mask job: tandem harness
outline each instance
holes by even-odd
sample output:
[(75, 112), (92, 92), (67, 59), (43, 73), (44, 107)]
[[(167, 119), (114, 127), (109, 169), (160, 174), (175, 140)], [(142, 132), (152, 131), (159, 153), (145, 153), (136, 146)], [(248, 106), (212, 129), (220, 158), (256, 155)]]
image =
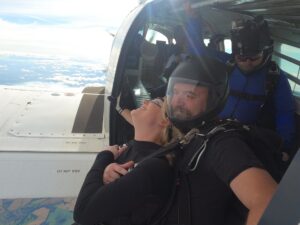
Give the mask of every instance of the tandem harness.
[[(281, 158), (281, 152), (282, 140), (276, 133), (271, 130), (267, 129), (243, 125), (237, 121), (229, 120), (224, 120), (205, 133), (200, 132), (198, 129), (193, 129), (182, 138), (175, 141), (163, 147), (143, 160), (153, 157), (163, 157), (169, 154), (175, 154), (174, 167), (175, 167), (174, 176), (174, 182), (170, 197), (163, 210), (154, 219), (151, 225), (163, 225), (166, 217), (175, 201), (175, 196), (177, 197), (178, 205), (178, 214), (180, 214), (178, 224), (191, 224), (191, 211), (190, 204), (191, 199), (188, 179), (187, 174), (196, 170), (202, 157), (207, 149), (209, 141), (214, 137), (226, 137), (226, 135), (231, 135), (236, 131), (236, 135), (240, 136), (251, 149), (256, 156), (262, 163), (266, 169), (276, 181), (280, 181), (281, 178), (284, 172), (280, 170)], [(195, 150), (185, 158), (187, 159), (183, 164), (181, 161), (181, 157), (176, 158), (176, 156), (185, 154), (185, 148), (194, 138), (198, 138), (200, 141), (199, 148)]]

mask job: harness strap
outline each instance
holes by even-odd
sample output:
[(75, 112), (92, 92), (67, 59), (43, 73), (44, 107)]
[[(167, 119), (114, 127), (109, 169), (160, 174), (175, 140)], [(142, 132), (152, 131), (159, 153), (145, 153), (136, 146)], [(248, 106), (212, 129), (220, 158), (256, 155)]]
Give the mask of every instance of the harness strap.
[[(156, 151), (146, 157), (142, 160), (139, 162), (141, 162), (154, 157), (161, 157), (167, 155), (167, 154), (172, 152), (178, 150), (178, 148), (182, 149), (182, 146), (187, 145), (198, 133), (199, 135), (199, 130), (195, 128), (191, 130), (185, 135), (185, 136), (179, 139), (177, 139), (170, 143), (160, 148)], [(136, 162), (135, 167), (137, 164)]]
[(246, 93), (242, 91), (233, 90), (231, 89), (229, 94), (232, 96), (239, 98), (240, 98), (250, 101), (259, 101), (263, 102), (266, 101), (267, 97), (268, 96), (263, 95), (259, 95)]
[[(276, 62), (272, 61), (271, 60), (268, 67), (268, 71), (266, 75), (265, 91), (265, 95), (261, 95), (251, 94), (241, 91), (234, 90), (230, 90), (230, 95), (235, 97), (244, 99), (248, 101), (260, 101), (265, 103), (269, 98), (273, 92), (278, 82), (279, 77), (280, 73), (279, 67), (277, 66)], [(227, 61), (226, 64), (230, 69), (231, 73), (230, 74), (232, 73), (236, 65), (236, 64), (232, 58), (231, 60)]]
[(278, 82), (279, 77), (280, 73), (280, 71), (276, 62), (272, 61), (271, 60), (269, 67), (268, 72), (266, 76), (266, 96), (269, 97), (273, 92)]
[[(170, 190), (171, 192), (170, 196), (166, 205), (159, 215), (154, 219), (151, 225), (155, 225), (164, 224), (165, 217), (171, 208), (174, 202), (175, 196), (178, 196), (179, 198), (178, 202), (186, 202), (187, 199), (181, 197), (186, 196), (181, 194), (183, 189), (185, 189), (184, 193), (188, 193), (188, 199), (190, 194), (189, 188), (189, 184), (184, 178), (180, 177), (179, 167), (175, 165), (174, 177), (175, 177), (173, 188)], [(169, 153), (177, 150), (179, 145), (181, 150), (183, 146), (189, 144), (192, 139), (199, 133), (198, 129), (194, 128), (183, 137), (161, 148), (157, 151), (144, 158), (142, 161), (154, 157), (160, 157), (164, 156)], [(191, 214), (190, 205), (190, 201), (184, 205), (178, 204), (179, 210), (181, 216), (180, 221), (189, 221), (187, 224), (190, 224), (190, 220), (191, 219), (190, 212)]]
[[(195, 134), (198, 136), (202, 137), (203, 139), (202, 143), (198, 150), (193, 154), (189, 162), (185, 171), (187, 172), (187, 171), (191, 172), (197, 169), (199, 162), (207, 147), (207, 145), (211, 137), (212, 137), (218, 133), (221, 132), (225, 132), (228, 127), (233, 128), (232, 124), (231, 126), (229, 125), (236, 122), (231, 120), (226, 120), (222, 122), (224, 123), (218, 125), (205, 134), (199, 133)], [(232, 130), (234, 129), (229, 129)]]

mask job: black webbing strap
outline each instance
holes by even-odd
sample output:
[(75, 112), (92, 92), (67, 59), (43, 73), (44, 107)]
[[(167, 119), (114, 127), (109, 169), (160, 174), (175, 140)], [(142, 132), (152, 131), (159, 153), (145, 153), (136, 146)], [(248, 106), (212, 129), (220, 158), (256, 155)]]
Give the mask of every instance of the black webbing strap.
[(268, 72), (266, 76), (266, 96), (268, 97), (272, 94), (275, 89), (276, 85), (277, 85), (280, 73), (279, 69), (276, 63), (277, 62), (271, 61), (269, 67)]
[(254, 101), (259, 101), (263, 102), (266, 101), (267, 97), (266, 95), (259, 95), (246, 93), (241, 91), (233, 90), (231, 88), (230, 93), (230, 95), (235, 97), (245, 99), (243, 100)]
[[(152, 225), (156, 225), (163, 224), (167, 214), (173, 205), (174, 203), (175, 197), (179, 195), (178, 190), (182, 192), (182, 188), (188, 188), (189, 184), (185, 180), (183, 181), (181, 176), (180, 175), (179, 167), (177, 164), (176, 166), (177, 162), (175, 159), (174, 182), (171, 191), (170, 197), (169, 198), (164, 208), (153, 220), (154, 221), (150, 224)], [(199, 132), (197, 128), (193, 129), (180, 139), (174, 141), (167, 145), (163, 147), (146, 157), (141, 161), (143, 161), (153, 157), (160, 157), (165, 156), (170, 153), (174, 151), (177, 151), (182, 149), (184, 145), (187, 145)], [(183, 215), (182, 219), (185, 221), (190, 221), (190, 206), (189, 207), (185, 207), (183, 211), (181, 211), (181, 215)], [(185, 193), (190, 194), (189, 189), (185, 189)], [(179, 199), (178, 203), (178, 207), (180, 207), (180, 203), (183, 199)], [(187, 204), (190, 205), (190, 200)], [(177, 187), (180, 186), (180, 188)]]
[(185, 136), (179, 139), (177, 139), (164, 146), (160, 148), (156, 151), (149, 155), (144, 158), (141, 162), (154, 157), (160, 157), (165, 156), (169, 153), (170, 153), (179, 149), (181, 149), (181, 147), (189, 143), (195, 136), (195, 135), (199, 133), (199, 130), (195, 128), (191, 130), (185, 135)]

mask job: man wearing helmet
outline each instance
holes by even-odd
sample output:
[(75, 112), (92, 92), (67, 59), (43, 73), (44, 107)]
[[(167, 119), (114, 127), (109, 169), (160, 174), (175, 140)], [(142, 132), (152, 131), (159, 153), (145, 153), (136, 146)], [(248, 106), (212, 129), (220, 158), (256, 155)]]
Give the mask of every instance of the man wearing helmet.
[[(167, 114), (172, 123), (185, 134), (196, 128), (200, 131), (191, 141), (182, 147), (182, 151), (177, 156), (177, 164), (179, 168), (179, 186), (175, 200), (166, 217), (166, 224), (246, 224), (257, 224), (263, 212), (276, 189), (276, 183), (242, 138), (234, 132), (225, 136), (216, 136), (208, 141), (202, 141), (206, 137), (218, 128), (219, 121), (215, 119), (224, 105), (228, 95), (227, 68), (223, 63), (209, 58), (202, 57), (200, 58), (191, 58), (179, 64), (172, 74), (170, 78), (167, 90)], [(231, 221), (228, 217), (235, 201), (241, 202), (249, 211), (246, 218), (238, 219), (238, 214), (234, 215)]]
[(286, 76), (283, 71), (279, 70), (275, 62), (271, 62), (271, 56), (273, 49), (273, 41), (270, 36), (267, 22), (260, 17), (256, 17), (254, 20), (240, 21), (233, 23), (233, 28), (231, 32), (232, 47), (232, 51), (234, 59), (233, 70), (231, 74), (229, 83), (230, 89), (230, 94), (226, 105), (220, 115), (221, 118), (229, 118), (236, 119), (245, 124), (255, 124), (266, 127), (276, 129), (277, 133), (283, 138), (285, 151), (289, 152), (292, 155), (291, 149), (293, 149), (295, 134), (295, 105), (293, 96)]

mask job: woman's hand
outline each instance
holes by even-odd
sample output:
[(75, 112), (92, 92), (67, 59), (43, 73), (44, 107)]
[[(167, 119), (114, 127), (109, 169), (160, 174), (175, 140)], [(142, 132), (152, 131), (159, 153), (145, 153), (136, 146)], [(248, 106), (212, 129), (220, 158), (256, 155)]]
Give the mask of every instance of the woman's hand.
[(113, 145), (114, 146), (109, 146), (108, 145), (107, 150), (112, 152), (114, 156), (114, 159), (117, 159), (119, 155), (123, 153), (127, 148), (127, 145), (124, 144), (123, 146)]
[(104, 171), (103, 176), (103, 183), (106, 184), (110, 183), (114, 181), (122, 176), (127, 174), (129, 169), (133, 167), (134, 166), (134, 162), (133, 161), (129, 161), (129, 162), (122, 164), (112, 163), (107, 166)]

